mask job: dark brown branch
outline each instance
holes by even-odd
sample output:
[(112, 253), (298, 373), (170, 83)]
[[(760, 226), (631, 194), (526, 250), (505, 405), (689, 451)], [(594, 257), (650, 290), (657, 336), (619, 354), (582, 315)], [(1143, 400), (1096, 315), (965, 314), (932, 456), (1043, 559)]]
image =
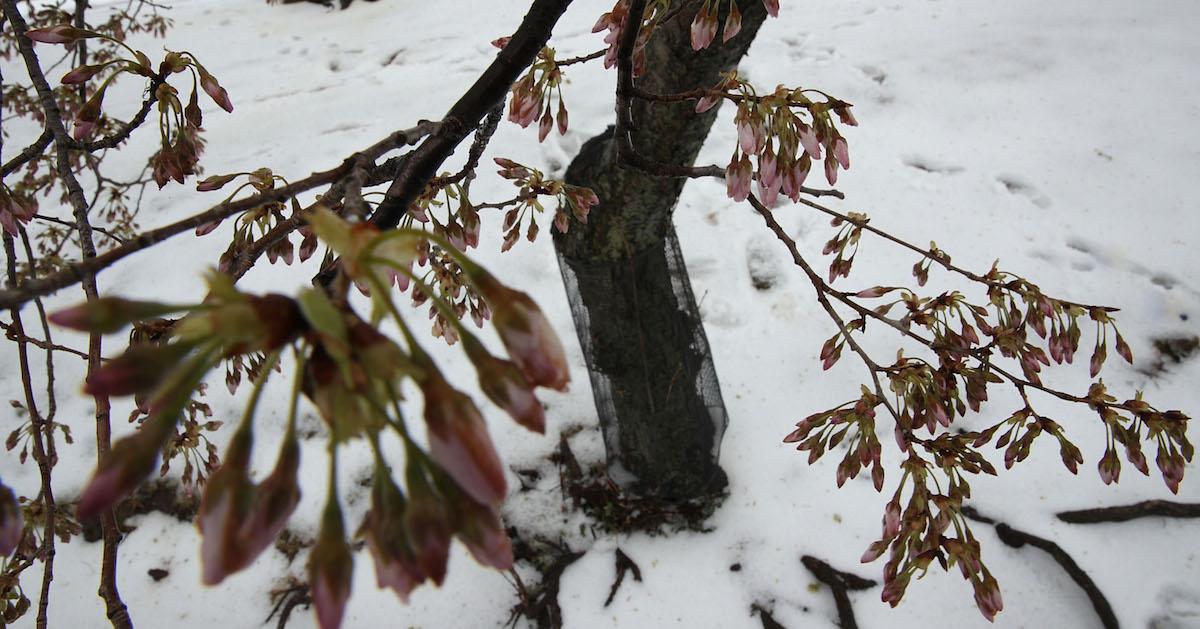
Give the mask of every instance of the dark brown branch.
[(627, 572), (631, 572), (635, 581), (641, 582), (642, 578), (640, 567), (625, 553), (618, 547), (615, 552), (615, 561), (616, 577), (611, 587), (610, 592), (603, 606), (608, 607), (614, 599), (617, 592), (625, 577)]
[(604, 57), (607, 51), (608, 50), (604, 49), (585, 55), (570, 58), (560, 61), (556, 61), (556, 65), (559, 67), (564, 67), (580, 63), (585, 63), (589, 61)]
[(495, 60), (444, 116), (442, 128), (420, 145), (406, 161), (370, 221), (382, 228), (392, 228), (397, 225), (411, 203), (420, 196), (441, 165), (487, 113), (503, 102), (509, 88), (535, 59), (537, 54), (547, 42), (556, 23), (572, 0), (534, 0), (529, 11), (507, 45), (498, 52)]
[(857, 629), (857, 625), (848, 593), (849, 590), (859, 590), (868, 589), (876, 586), (878, 582), (849, 573), (840, 571), (833, 568), (827, 563), (815, 557), (806, 555), (801, 558), (802, 563), (820, 581), (829, 587), (833, 595), (839, 616), (839, 624), (842, 629)]
[(1059, 512), (1056, 517), (1060, 520), (1069, 523), (1084, 524), (1112, 522), (1123, 522), (1145, 517), (1196, 518), (1200, 518), (1200, 503), (1180, 503), (1162, 500), (1149, 500), (1129, 505)]
[[(52, 472), (53, 462), (48, 455), (46, 439), (53, 437), (42, 417), (33, 393), (33, 376), (30, 368), (28, 344), (21, 339), (17, 343), (19, 369), (26, 408), (30, 419), (30, 433), (33, 444), (33, 457), (38, 467), (41, 481), (40, 500), (45, 511), (45, 521), (43, 533), (43, 545), (39, 552), (44, 567), (36, 622), (38, 629), (48, 628), (48, 608), (50, 588), (54, 578), (55, 542), (55, 527), (57, 512), (52, 486)], [(7, 277), (10, 284), (16, 284), (16, 256), (13, 236), (6, 233), (2, 236), (7, 264)], [(23, 324), (19, 309), (13, 308), (10, 312), (12, 319), (11, 326), (18, 338), (25, 338)]]
[(0, 177), (6, 177), (13, 172), (43, 153), (53, 140), (53, 135), (48, 128), (43, 130), (42, 134), (32, 143), (20, 152), (20, 153), (0, 167)]
[(1068, 575), (1087, 595), (1100, 619), (1102, 626), (1106, 629), (1119, 629), (1119, 622), (1111, 606), (1102, 592), (1090, 577), (1073, 559), (1069, 554), (1053, 541), (1013, 528), (1005, 523), (986, 518), (970, 507), (964, 507), (962, 511), (964, 516), (982, 522), (995, 525), (995, 529), (1000, 540), (1007, 545), (1014, 548), (1020, 548), (1028, 544), (1046, 552), (1059, 564)]

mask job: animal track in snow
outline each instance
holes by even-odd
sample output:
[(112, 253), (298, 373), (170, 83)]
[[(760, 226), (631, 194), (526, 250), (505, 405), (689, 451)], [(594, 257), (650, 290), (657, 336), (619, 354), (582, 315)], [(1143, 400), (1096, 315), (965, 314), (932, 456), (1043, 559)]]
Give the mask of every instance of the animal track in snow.
[(1032, 203), (1037, 207), (1044, 209), (1050, 207), (1051, 201), (1049, 197), (1044, 194), (1035, 186), (1030, 182), (1022, 177), (1015, 175), (1000, 175), (995, 178), (1009, 193), (1026, 197)]
[(907, 166), (924, 172), (943, 175), (951, 175), (959, 173), (963, 171), (963, 167), (951, 164), (925, 156), (917, 155), (909, 155), (902, 158), (902, 162)]

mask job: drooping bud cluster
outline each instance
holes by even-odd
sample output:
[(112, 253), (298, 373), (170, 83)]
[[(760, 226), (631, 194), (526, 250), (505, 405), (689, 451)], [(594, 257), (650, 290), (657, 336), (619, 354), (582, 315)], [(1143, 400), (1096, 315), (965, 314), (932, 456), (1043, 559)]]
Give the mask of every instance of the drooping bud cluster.
[(600, 200), (590, 188), (565, 184), (559, 181), (549, 179), (539, 170), (525, 166), (506, 158), (495, 158), (496, 164), (500, 166), (499, 174), (519, 188), (519, 193), (511, 203), (514, 207), (507, 210), (503, 222), (504, 238), (502, 250), (506, 251), (518, 241), (523, 230), (531, 243), (535, 240), (540, 231), (535, 216), (544, 209), (539, 197), (550, 196), (557, 200), (557, 208), (553, 220), (554, 227), (562, 233), (568, 233), (572, 219), (586, 225), (589, 212)]
[[(167, 52), (156, 69), (147, 55), (140, 51), (132, 51), (123, 43), (107, 35), (66, 25), (30, 30), (26, 35), (34, 41), (72, 46), (76, 41), (88, 38), (99, 38), (119, 44), (122, 50), (131, 52), (133, 57), (113, 59), (100, 64), (80, 66), (66, 73), (60, 81), (67, 86), (85, 84), (109, 68), (114, 70), (78, 109), (73, 122), (73, 135), (76, 140), (86, 140), (101, 126), (102, 106), (107, 89), (118, 76), (124, 73), (135, 74), (152, 81), (166, 78), (175, 73), (191, 72), (193, 79), (222, 109), (232, 113), (233, 106), (226, 91), (211, 74), (189, 53)], [(183, 184), (186, 177), (195, 174), (204, 143), (200, 137), (202, 114), (194, 86), (186, 106), (180, 101), (177, 90), (164, 81), (156, 89), (153, 95), (160, 117), (161, 148), (150, 160), (153, 178), (161, 189), (171, 179)]]
[[(291, 210), (286, 219), (295, 219), (303, 212), (296, 198), (292, 197), (287, 205), (281, 201), (271, 201), (253, 207), (238, 215), (230, 245), (220, 257), (218, 268), (224, 272), (232, 272), (243, 254), (259, 240), (266, 237), (281, 222), (285, 220), (284, 212)], [(287, 185), (286, 180), (268, 168), (260, 168), (249, 172), (241, 172), (211, 176), (197, 183), (196, 189), (203, 192), (219, 190), (242, 176), (248, 178), (227, 198), (231, 198), (247, 186), (258, 193), (270, 192), (279, 184)], [(296, 260), (296, 251), (289, 231), (270, 244), (264, 251), (270, 264), (282, 261), (289, 266)], [(301, 236), (298, 254), (300, 263), (305, 262), (316, 252), (318, 241), (315, 233), (309, 225), (304, 225), (296, 230)], [(215, 230), (223, 222), (219, 220), (196, 227), (196, 236), (203, 236)]]
[[(739, 140), (726, 170), (727, 194), (736, 201), (743, 201), (750, 195), (753, 180), (757, 179), (757, 193), (761, 201), (769, 207), (774, 204), (780, 192), (796, 201), (803, 191), (803, 186), (814, 163), (823, 160), (826, 179), (831, 186), (836, 183), (838, 169), (849, 169), (848, 145), (830, 114), (836, 114), (843, 125), (857, 125), (849, 103), (826, 96), (824, 101), (813, 101), (807, 94), (813, 90), (791, 89), (781, 86), (768, 96), (758, 96), (752, 86), (733, 72), (724, 75), (719, 83), (697, 101), (696, 112), (702, 112), (712, 108), (723, 98), (735, 100), (739, 106), (734, 118)], [(797, 114), (801, 111), (808, 113), (808, 121)]]
[(18, 236), (20, 232), (20, 225), (30, 223), (37, 211), (37, 204), (35, 199), (21, 197), (13, 193), (6, 185), (1, 185), (0, 190), (0, 227), (11, 236)]
[[(618, 0), (610, 11), (603, 14), (594, 25), (592, 33), (607, 31), (603, 40), (608, 46), (604, 59), (604, 68), (612, 68), (616, 64), (620, 40), (629, 17), (629, 0)], [(656, 29), (671, 7), (671, 0), (648, 0), (642, 18), (642, 24), (635, 42), (632, 55), (633, 77), (641, 76), (645, 67), (645, 47)]]
[[(716, 38), (723, 6), (727, 6), (724, 12), (725, 17), (721, 33), (721, 43), (726, 43), (740, 32), (742, 25), (742, 17), (738, 4), (738, 0), (705, 0), (694, 18), (690, 28), (691, 43), (693, 50), (701, 50), (707, 48)], [(764, 0), (765, 5), (772, 16), (778, 16), (778, 1)]]
[[(539, 142), (544, 141), (556, 125), (560, 135), (565, 135), (569, 124), (569, 119), (561, 87), (563, 80), (562, 72), (555, 60), (555, 48), (545, 47), (541, 50), (527, 73), (513, 84), (508, 114), (508, 119), (524, 128), (538, 120)], [(502, 48), (507, 42), (498, 40), (492, 43)], [(551, 106), (557, 96), (557, 109)]]

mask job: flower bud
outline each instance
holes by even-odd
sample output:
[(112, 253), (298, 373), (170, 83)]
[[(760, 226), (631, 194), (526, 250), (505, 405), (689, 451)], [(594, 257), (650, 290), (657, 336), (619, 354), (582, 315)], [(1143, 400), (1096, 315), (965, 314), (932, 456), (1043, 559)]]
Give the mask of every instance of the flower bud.
[(121, 396), (150, 393), (177, 366), (192, 348), (190, 344), (178, 342), (166, 345), (153, 345), (147, 344), (131, 346), (121, 355), (104, 363), (87, 377), (84, 390), (89, 395)]
[(508, 570), (512, 568), (513, 562), (512, 544), (505, 530), (496, 507), (479, 504), (449, 482), (442, 488), (451, 509), (454, 529), (460, 540), (465, 544), (472, 555), (479, 563), (501, 570)]
[(53, 313), (48, 318), (53, 324), (82, 331), (106, 334), (114, 332), (135, 321), (157, 317), (181, 310), (184, 307), (156, 302), (135, 301), (120, 298), (109, 297), (94, 299), (79, 305)]
[(475, 267), (468, 271), (470, 278), (493, 312), (493, 324), (512, 360), (521, 370), (531, 385), (553, 388), (561, 391), (566, 390), (569, 380), (569, 374), (565, 356), (561, 343), (542, 312), (527, 294), (506, 287), (481, 268)]
[(410, 462), (406, 474), (406, 479), (409, 498), (404, 515), (404, 526), (416, 563), (422, 574), (426, 575), (440, 586), (445, 578), (449, 550), (451, 530), (449, 517), (442, 499), (436, 494), (426, 478), (423, 470), (416, 463)]
[(220, 86), (216, 79), (209, 73), (201, 71), (201, 75), (200, 84), (202, 88), (212, 99), (216, 104), (229, 113), (233, 113), (233, 105), (226, 90)]
[(84, 65), (73, 69), (63, 76), (60, 80), (62, 84), (71, 85), (80, 84), (84, 83), (103, 70), (107, 66), (104, 64), (98, 64), (94, 65)]
[(426, 576), (418, 564), (405, 527), (406, 502), (404, 496), (393, 481), (387, 469), (377, 464), (371, 494), (371, 505), (357, 535), (364, 539), (374, 560), (378, 588), (388, 587), (394, 590), (402, 601), (407, 603), (410, 592), (426, 580)]
[(464, 347), (478, 374), (481, 389), (489, 399), (507, 413), (518, 423), (535, 432), (542, 434), (545, 429), (545, 416), (543, 407), (534, 394), (531, 387), (514, 363), (496, 358), (489, 354), (479, 341), (470, 335), (464, 338)]
[(450, 386), (431, 365), (421, 386), (425, 401), (425, 416), (431, 457), (470, 495), (483, 504), (494, 504), (503, 500), (507, 490), (503, 469), (483, 420), (470, 398)]
[(0, 558), (5, 558), (11, 555), (21, 542), (24, 532), (24, 526), (21, 508), (12, 489), (0, 482)]
[(310, 587), (318, 623), (321, 629), (338, 629), (343, 619), (346, 605), (351, 592), (353, 569), (353, 557), (345, 536), (342, 514), (335, 496), (331, 496), (325, 509), (319, 534), (309, 558), (308, 568)]
[(152, 417), (134, 434), (118, 441), (104, 458), (78, 500), (76, 508), (77, 520), (87, 520), (112, 507), (146, 479), (155, 469), (160, 450), (173, 433), (176, 418), (174, 413)]
[(254, 488), (248, 477), (248, 467), (252, 442), (251, 432), (243, 426), (235, 434), (226, 452), (223, 464), (213, 473), (206, 486), (197, 518), (197, 525), (202, 537), (200, 556), (202, 567), (203, 582), (207, 585), (218, 584), (228, 575), (246, 566), (250, 561), (242, 551), (239, 536), (240, 525), (244, 522), (254, 500)]
[(81, 39), (99, 37), (98, 33), (75, 28), (65, 24), (48, 27), (28, 30), (25, 34), (32, 41), (43, 43), (70, 45)]

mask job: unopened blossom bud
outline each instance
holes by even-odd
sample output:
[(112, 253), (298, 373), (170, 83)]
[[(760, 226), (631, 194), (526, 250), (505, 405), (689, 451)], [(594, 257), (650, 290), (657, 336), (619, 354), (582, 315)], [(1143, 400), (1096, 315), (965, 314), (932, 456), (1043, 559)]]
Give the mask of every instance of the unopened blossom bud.
[(839, 137), (834, 140), (832, 149), (832, 153), (842, 169), (848, 170), (850, 167), (850, 163), (848, 153), (848, 145), (844, 138)]
[(233, 113), (233, 105), (226, 90), (220, 86), (216, 78), (207, 72), (201, 71), (200, 75), (200, 84), (202, 88), (211, 98), (216, 104), (229, 113)]
[(821, 159), (822, 155), (820, 140), (812, 127), (805, 124), (801, 123), (799, 127), (799, 139), (801, 144), (804, 148), (807, 155), (814, 160)]
[(974, 584), (974, 597), (978, 607), (983, 616), (990, 622), (994, 621), (996, 614), (1003, 610), (1003, 603), (1000, 590), (995, 578), (986, 572), (984, 577), (981, 581)]
[(488, 273), (479, 267), (468, 270), (471, 281), (493, 311), (493, 324), (512, 360), (521, 370), (530, 384), (564, 391), (569, 383), (569, 374), (565, 355), (560, 341), (542, 312), (527, 294), (504, 286)]
[(202, 580), (207, 585), (217, 585), (228, 575), (248, 565), (252, 559), (245, 556), (240, 541), (239, 530), (247, 515), (255, 498), (248, 468), (253, 436), (249, 429), (243, 425), (234, 435), (221, 466), (213, 474), (206, 485), (196, 522), (202, 537), (200, 556), (202, 565)]
[(405, 529), (416, 561), (421, 571), (440, 586), (445, 578), (452, 529), (444, 500), (434, 490), (421, 467), (410, 461), (406, 474), (406, 481), (409, 497), (404, 516)]
[(24, 533), (24, 524), (21, 508), (12, 489), (0, 482), (0, 558), (6, 558), (11, 555), (20, 543)]
[(742, 17), (740, 11), (736, 2), (730, 4), (730, 10), (726, 18), (723, 29), (722, 41), (727, 42), (734, 37), (740, 32), (742, 25)]
[(780, 9), (779, 0), (763, 0), (763, 3), (770, 16), (774, 17), (778, 17), (779, 9)]
[(510, 570), (513, 564), (512, 544), (505, 530), (496, 507), (479, 504), (456, 487), (449, 486), (442, 488), (453, 517), (452, 525), (459, 539), (465, 544), (472, 555), (479, 563), (501, 570)]
[(834, 106), (833, 110), (838, 116), (841, 122), (849, 126), (857, 126), (858, 122), (851, 110), (852, 105), (843, 102), (842, 104)]
[(84, 103), (76, 113), (74, 120), (73, 138), (77, 140), (82, 140), (92, 134), (98, 124), (106, 89), (102, 86)]
[(105, 362), (97, 369), (88, 375), (84, 388), (85, 393), (92, 395), (120, 396), (150, 393), (176, 367), (192, 348), (189, 344), (178, 342), (166, 345), (135, 345), (130, 347), (121, 355)]
[(50, 314), (48, 319), (57, 325), (77, 330), (105, 334), (115, 332), (135, 321), (157, 317), (180, 310), (181, 306), (109, 297), (94, 299), (76, 306)]
[(716, 17), (709, 9), (706, 5), (695, 17), (690, 28), (690, 33), (691, 43), (693, 50), (701, 50), (707, 48), (716, 37), (718, 22)]
[(358, 533), (366, 542), (374, 561), (378, 588), (392, 588), (403, 602), (407, 603), (409, 593), (428, 578), (417, 563), (405, 526), (406, 502), (405, 497), (393, 481), (388, 470), (377, 463), (371, 493), (371, 504)]
[(463, 338), (465, 349), (477, 372), (481, 389), (490, 400), (506, 412), (518, 423), (535, 432), (542, 434), (545, 429), (545, 416), (543, 407), (534, 394), (532, 388), (514, 363), (493, 357), (472, 335)]
[(351, 592), (353, 569), (353, 556), (345, 535), (342, 512), (335, 496), (331, 496), (325, 509), (318, 537), (309, 557), (308, 568), (310, 587), (318, 623), (321, 629), (337, 629), (341, 626), (347, 602)]
[(134, 434), (117, 441), (101, 463), (81, 495), (76, 507), (76, 515), (78, 520), (87, 520), (112, 507), (146, 479), (155, 470), (159, 452), (173, 432), (176, 418), (171, 413), (152, 417)]
[(894, 499), (886, 505), (882, 523), (882, 539), (889, 540), (893, 539), (899, 534), (901, 523), (901, 512), (898, 500)]
[(830, 185), (835, 185), (837, 180), (838, 162), (832, 153), (826, 155), (824, 162), (824, 167), (826, 179)]
[(495, 504), (503, 499), (507, 491), (507, 487), (503, 469), (481, 415), (469, 397), (451, 387), (431, 365), (425, 369), (426, 373), (420, 387), (425, 400), (424, 416), (427, 428), (431, 457), (470, 495), (483, 504)]
[(61, 79), (61, 83), (69, 85), (81, 84), (87, 81), (107, 67), (104, 63), (94, 65), (85, 65), (75, 68), (64, 75)]
[(36, 42), (55, 44), (72, 44), (81, 39), (99, 37), (98, 33), (80, 29), (65, 24), (61, 24), (48, 27), (30, 30), (25, 33), (26, 37)]
[(753, 171), (749, 156), (743, 155), (739, 158), (735, 158), (726, 168), (726, 175), (727, 193), (729, 197), (738, 202), (745, 201), (750, 194)]

